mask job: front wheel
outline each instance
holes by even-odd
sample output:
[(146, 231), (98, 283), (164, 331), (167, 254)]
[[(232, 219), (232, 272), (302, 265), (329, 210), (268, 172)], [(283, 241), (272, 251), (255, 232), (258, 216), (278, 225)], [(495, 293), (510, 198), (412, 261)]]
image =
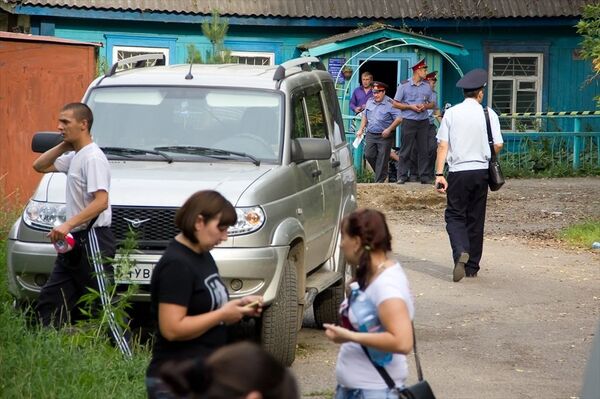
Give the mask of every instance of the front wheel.
[(284, 268), (276, 297), (272, 304), (264, 311), (261, 321), (261, 342), (263, 347), (285, 366), (289, 366), (294, 362), (297, 341), (298, 311), (299, 305), (297, 291), (297, 280), (296, 269), (288, 260), (284, 264)]

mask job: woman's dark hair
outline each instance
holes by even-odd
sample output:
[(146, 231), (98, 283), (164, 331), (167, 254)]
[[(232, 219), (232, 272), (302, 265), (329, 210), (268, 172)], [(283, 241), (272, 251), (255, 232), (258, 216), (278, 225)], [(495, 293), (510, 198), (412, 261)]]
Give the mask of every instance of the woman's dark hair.
[(259, 391), (264, 399), (299, 399), (299, 392), (295, 379), (289, 370), (280, 364), (277, 360), (258, 345), (250, 342), (239, 342), (234, 344), (220, 348), (204, 361), (191, 361), (176, 363), (172, 362), (166, 363), (161, 369), (160, 375), (162, 379), (177, 395), (194, 398), (219, 399), (241, 398), (253, 391)]
[(365, 285), (367, 273), (370, 267), (370, 251), (379, 250), (387, 252), (391, 250), (391, 235), (388, 228), (384, 214), (376, 210), (363, 208), (355, 211), (343, 219), (342, 224), (342, 229), (344, 233), (351, 237), (359, 237), (361, 242), (362, 251), (360, 255), (359, 262), (356, 272), (356, 280), (363, 289)]
[(195, 225), (198, 216), (202, 215), (204, 219), (205, 223), (220, 215), (219, 227), (228, 227), (234, 225), (237, 220), (237, 214), (233, 205), (218, 192), (210, 190), (199, 191), (190, 196), (183, 205), (177, 212), (175, 218), (175, 224), (180, 229), (184, 236), (194, 244), (198, 243), (195, 234)]

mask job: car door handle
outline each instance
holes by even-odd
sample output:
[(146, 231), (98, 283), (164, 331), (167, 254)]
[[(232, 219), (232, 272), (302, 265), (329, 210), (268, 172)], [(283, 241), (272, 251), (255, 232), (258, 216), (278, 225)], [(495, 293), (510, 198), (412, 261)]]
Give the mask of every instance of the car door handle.
[(340, 166), (340, 164), (341, 164), (339, 160), (332, 159), (331, 164), (332, 168), (336, 168)]
[(322, 171), (318, 169), (312, 172), (312, 177), (315, 178), (321, 175), (322, 173)]

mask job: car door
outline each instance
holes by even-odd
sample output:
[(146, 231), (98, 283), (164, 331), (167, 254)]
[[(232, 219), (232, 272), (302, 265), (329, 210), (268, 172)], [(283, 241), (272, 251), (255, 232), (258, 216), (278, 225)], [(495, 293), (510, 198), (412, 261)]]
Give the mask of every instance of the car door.
[[(297, 190), (294, 198), (296, 217), (303, 224), (306, 242), (305, 263), (308, 271), (318, 266), (321, 262), (323, 249), (321, 225), (321, 219), (324, 212), (323, 207), (323, 191), (320, 182), (320, 172), (318, 162), (314, 160), (307, 160), (293, 166), (293, 174)], [(299, 90), (292, 93), (292, 139), (310, 137), (305, 100), (305, 90)]]
[(333, 124), (330, 125), (331, 115), (328, 115), (329, 109), (325, 106), (327, 98), (321, 85), (316, 85), (308, 89), (305, 99), (311, 137), (324, 139), (328, 140), (332, 148), (332, 155), (329, 159), (317, 161), (319, 172), (319, 179), (323, 192), (323, 212), (320, 222), (319, 252), (321, 256), (319, 260), (321, 264), (332, 255), (333, 245), (339, 226), (342, 191), (342, 176), (339, 172), (341, 164), (340, 157), (340, 149), (334, 145)]

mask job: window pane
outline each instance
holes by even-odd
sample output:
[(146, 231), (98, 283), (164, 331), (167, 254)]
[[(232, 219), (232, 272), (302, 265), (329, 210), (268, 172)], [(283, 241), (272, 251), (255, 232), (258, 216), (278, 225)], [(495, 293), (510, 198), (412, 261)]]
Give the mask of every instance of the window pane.
[[(516, 112), (521, 113), (532, 112), (536, 112), (537, 108), (537, 93), (528, 91), (517, 91)], [(520, 131), (525, 130), (535, 130), (535, 119), (517, 119), (517, 125), (516, 130)]]
[(328, 138), (327, 136), (326, 121), (324, 115), (320, 94), (316, 93), (306, 97), (306, 102), (308, 115), (311, 134), (312, 138)]
[(270, 65), (270, 58), (268, 57), (263, 57), (257, 56), (253, 57), (243, 56), (236, 56), (237, 60), (237, 63), (241, 64), (254, 65)]
[(330, 124), (329, 128), (333, 133), (333, 141), (336, 146), (344, 142), (345, 142), (345, 135), (343, 129), (343, 121), (336, 92), (334, 87), (331, 82), (324, 82), (324, 92), (327, 97), (328, 101), (330, 119)]
[[(492, 80), (492, 108), (499, 113), (510, 113), (511, 111), (513, 84), (512, 80), (504, 81), (506, 80)], [(505, 118), (500, 118), (501, 129), (512, 129), (511, 123), (511, 119)]]
[(515, 76), (537, 76), (538, 72), (537, 68), (538, 58), (534, 57), (523, 56), (521, 57), (493, 57), (493, 76), (500, 76), (504, 77)]
[(293, 99), (294, 120), (294, 124), (292, 134), (292, 138), (303, 138), (308, 137), (306, 125), (302, 100), (299, 96)]

